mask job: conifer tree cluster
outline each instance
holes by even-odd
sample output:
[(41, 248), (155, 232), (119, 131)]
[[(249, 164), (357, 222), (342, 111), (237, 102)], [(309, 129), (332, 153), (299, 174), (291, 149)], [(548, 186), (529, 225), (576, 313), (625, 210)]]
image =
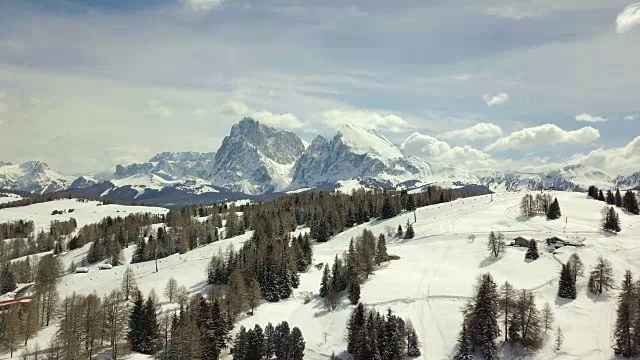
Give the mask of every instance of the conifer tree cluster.
[(181, 306), (180, 311), (174, 314), (171, 319), (167, 318), (163, 319), (164, 343), (161, 359), (170, 360), (192, 359), (215, 360), (219, 359), (222, 350), (226, 348), (229, 341), (229, 332), (234, 324), (228, 319), (228, 313), (224, 312), (218, 299), (209, 300), (197, 294), (185, 306)]
[(16, 289), (17, 287), (14, 275), (8, 263), (7, 263), (0, 269), (0, 295), (10, 292)]
[(537, 350), (543, 345), (544, 335), (552, 326), (554, 319), (553, 313), (549, 304), (545, 304), (545, 307), (541, 310), (537, 307), (535, 295), (529, 290), (515, 290), (510, 283), (506, 282), (500, 287), (500, 315), (503, 319), (502, 323), (505, 341), (523, 348), (531, 350)]
[(600, 256), (597, 260), (590, 273), (588, 281), (588, 290), (591, 294), (596, 295), (601, 295), (609, 291), (614, 288), (615, 284), (614, 285), (613, 268), (611, 262), (607, 259)]
[(571, 265), (568, 263), (562, 265), (559, 282), (558, 283), (558, 291), (557, 293), (558, 297), (568, 299), (576, 299), (577, 295), (576, 283), (575, 279), (572, 274), (571, 269)]
[(140, 291), (136, 291), (132, 307), (130, 312), (128, 321), (129, 329), (127, 333), (127, 337), (132, 351), (152, 355), (158, 350), (161, 344), (160, 339), (160, 332), (156, 314), (155, 304), (150, 296), (145, 302)]
[(456, 359), (466, 359), (472, 357), (474, 352), (477, 350), (481, 351), (486, 360), (492, 360), (497, 358), (497, 341), (501, 332), (498, 323), (498, 318), (500, 310), (498, 288), (490, 273), (479, 275), (477, 282), (474, 295), (463, 311), (463, 328), (459, 338), (458, 346), (455, 356)]
[(588, 189), (588, 196), (596, 200), (607, 202), (608, 205), (619, 207), (624, 209), (636, 215), (640, 214), (640, 209), (638, 204), (638, 200), (633, 190), (627, 190), (622, 197), (620, 190), (616, 189), (615, 194), (612, 190), (607, 190), (606, 194), (600, 189), (595, 186), (590, 186)]
[(613, 336), (613, 347), (615, 355), (626, 358), (637, 358), (640, 354), (640, 282), (634, 280), (633, 275), (630, 270), (627, 270), (619, 289), (617, 313)]
[(332, 267), (325, 265), (321, 281), (319, 293), (320, 297), (323, 298), (326, 306), (329, 310), (334, 310), (338, 303), (342, 292), (347, 290), (350, 302), (355, 305), (359, 302), (360, 296), (360, 284), (372, 274), (375, 267), (387, 260), (386, 241), (383, 233), (378, 237), (376, 243), (376, 238), (370, 230), (364, 229), (361, 236), (351, 240), (348, 251), (340, 258), (336, 255)]
[(0, 240), (10, 239), (15, 238), (27, 238), (34, 230), (34, 221), (21, 220), (13, 221), (12, 222), (0, 223)]
[(603, 230), (611, 232), (617, 233), (621, 231), (619, 216), (613, 207), (605, 207), (602, 211), (602, 215), (601, 226)]
[(236, 302), (236, 316), (248, 304), (252, 309), (260, 298), (273, 302), (288, 298), (291, 294), (293, 288), (297, 288), (299, 284), (299, 272), (304, 272), (312, 263), (312, 250), (309, 234), (290, 238), (288, 231), (283, 230), (281, 235), (278, 229), (272, 229), (268, 220), (264, 217), (264, 222), (259, 229), (255, 230), (251, 239), (246, 242), (237, 253), (231, 248), (224, 254), (214, 255), (209, 264), (207, 272), (208, 283), (214, 285), (230, 285), (230, 298)]
[(420, 356), (420, 344), (414, 328), (410, 323), (397, 316), (389, 309), (386, 314), (382, 314), (372, 309), (367, 310), (363, 304), (359, 303), (354, 309), (347, 324), (347, 351), (353, 356), (352, 360), (367, 360), (371, 359), (390, 360), (400, 360), (406, 357), (415, 357)]
[(561, 217), (561, 210), (557, 198), (552, 200), (551, 196), (548, 194), (537, 193), (535, 197), (531, 194), (526, 194), (522, 199), (520, 205), (520, 212), (523, 217), (532, 217), (539, 214), (543, 214), (546, 215), (547, 219), (552, 220)]
[(264, 330), (257, 324), (253, 328), (248, 330), (243, 326), (241, 326), (233, 344), (233, 360), (249, 360), (272, 359), (275, 355), (276, 359), (299, 360), (304, 360), (305, 342), (302, 333), (299, 328), (295, 327), (290, 330), (289, 325), (285, 320), (283, 322), (274, 327), (271, 323), (267, 324)]

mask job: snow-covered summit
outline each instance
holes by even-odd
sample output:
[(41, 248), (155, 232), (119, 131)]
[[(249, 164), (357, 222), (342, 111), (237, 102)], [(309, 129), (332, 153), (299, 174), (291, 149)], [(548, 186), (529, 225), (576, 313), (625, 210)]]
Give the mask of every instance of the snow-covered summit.
[(7, 162), (0, 163), (0, 188), (38, 193), (52, 192), (66, 189), (70, 184), (73, 178), (53, 170), (45, 163), (40, 161), (29, 161), (21, 164), (14, 164)]
[(429, 163), (423, 160), (404, 154), (401, 149), (376, 131), (364, 129), (353, 125), (344, 125), (338, 129), (337, 134), (330, 140), (320, 136), (316, 137), (298, 160), (294, 168), (294, 173), (290, 189), (317, 187), (324, 184), (353, 179), (388, 186), (395, 186), (403, 182), (413, 180), (420, 180), (425, 181), (433, 175)]
[(231, 128), (230, 135), (226, 137), (216, 155), (214, 168), (211, 175), (211, 180), (217, 185), (236, 191), (244, 192), (251, 195), (283, 190), (291, 181), (291, 170), (295, 162), (304, 151), (305, 147), (301, 139), (292, 132), (273, 128), (260, 123), (251, 118), (245, 118)]

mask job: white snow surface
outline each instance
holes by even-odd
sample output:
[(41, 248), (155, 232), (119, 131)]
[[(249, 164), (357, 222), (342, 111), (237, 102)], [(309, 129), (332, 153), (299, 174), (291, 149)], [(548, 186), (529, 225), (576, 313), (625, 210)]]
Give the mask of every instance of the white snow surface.
[(384, 159), (395, 159), (405, 157), (405, 156), (399, 147), (374, 130), (369, 130), (359, 127), (347, 124), (338, 129), (338, 133), (341, 137), (343, 143), (351, 148), (353, 153), (361, 155), (363, 154), (374, 155)]
[(11, 193), (2, 193), (0, 196), (0, 204), (17, 201), (22, 199), (23, 198), (19, 195)]
[[(78, 229), (87, 224), (96, 223), (108, 216), (119, 216), (124, 217), (132, 213), (141, 213), (148, 212), (156, 214), (163, 214), (168, 213), (169, 209), (158, 207), (134, 206), (109, 204), (111, 205), (104, 205), (100, 202), (94, 201), (83, 202), (76, 199), (63, 199), (48, 202), (32, 204), (27, 206), (11, 208), (0, 209), (0, 223), (14, 221), (22, 219), (34, 222), (35, 231), (48, 230), (51, 222), (55, 220), (64, 221), (75, 218), (77, 223)], [(59, 215), (51, 215), (54, 210), (67, 210), (74, 209), (72, 213), (66, 212)]]
[[(601, 231), (598, 225), (603, 204), (578, 193), (554, 192), (550, 194), (558, 198), (564, 217), (550, 222), (542, 217), (526, 219), (519, 217), (518, 206), (523, 193), (506, 193), (470, 198), (417, 209), (416, 238), (409, 240), (388, 239), (388, 252), (401, 258), (384, 264), (362, 286), (362, 302), (381, 311), (390, 308), (397, 314), (412, 321), (422, 344), (422, 359), (451, 359), (461, 322), (460, 309), (472, 294), (476, 276), (489, 271), (499, 284), (507, 280), (517, 288), (534, 290), (540, 307), (548, 301), (554, 310), (556, 319), (554, 327), (562, 327), (565, 339), (561, 352), (553, 349), (553, 332), (544, 348), (526, 359), (612, 359), (611, 338), (615, 319), (616, 293), (597, 298), (586, 295), (586, 279), (579, 279), (579, 297), (572, 301), (556, 298), (560, 266), (575, 250), (589, 270), (599, 255), (608, 258), (614, 265), (617, 284), (627, 268), (640, 276), (640, 217), (619, 211), (623, 230), (618, 236)], [(290, 299), (276, 303), (263, 303), (256, 310), (255, 315), (242, 317), (235, 327), (279, 322), (285, 320), (302, 330), (306, 343), (305, 360), (326, 360), (333, 351), (338, 355), (346, 350), (346, 322), (353, 308), (345, 298), (335, 311), (327, 312), (317, 294), (322, 272), (313, 267), (301, 276), (301, 283)], [(146, 294), (154, 288), (166, 310), (175, 309), (176, 304), (169, 304), (162, 293), (168, 278), (174, 277), (192, 293), (206, 293), (206, 267), (210, 257), (231, 244), (237, 248), (252, 235), (248, 234), (207, 245), (184, 254), (176, 254), (159, 261), (159, 272), (155, 274), (153, 261), (131, 265), (141, 290)], [(88, 274), (72, 274), (63, 276), (59, 290), (63, 297), (74, 292), (105, 294), (118, 287), (125, 267), (121, 266), (98, 272), (96, 263)], [(370, 228), (376, 235), (413, 220), (412, 212), (387, 220), (368, 223), (341, 233), (325, 243), (314, 245), (314, 264), (332, 262), (334, 256), (347, 250), (350, 239), (360, 234), (364, 228)], [(506, 253), (497, 260), (489, 259), (486, 248), (486, 237), (491, 230), (503, 232), (508, 240), (520, 236), (539, 240), (540, 259), (530, 262), (524, 260), (525, 248), (507, 247)], [(583, 239), (585, 246), (580, 248), (561, 248), (554, 254), (545, 251), (544, 239), (552, 235)], [(38, 342), (45, 345), (53, 334), (51, 327), (38, 334)], [(87, 250), (79, 249), (63, 256), (65, 262)], [(127, 262), (135, 248), (129, 247), (124, 251)], [(308, 292), (314, 295), (306, 305), (303, 300)], [(471, 244), (467, 239), (472, 233), (478, 238)], [(506, 359), (520, 358), (509, 354)]]

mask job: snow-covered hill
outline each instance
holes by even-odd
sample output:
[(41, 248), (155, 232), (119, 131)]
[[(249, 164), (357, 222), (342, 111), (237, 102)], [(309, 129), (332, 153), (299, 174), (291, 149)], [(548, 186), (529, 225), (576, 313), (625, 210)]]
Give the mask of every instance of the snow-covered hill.
[(53, 192), (65, 189), (72, 183), (73, 177), (62, 174), (49, 168), (46, 163), (38, 161), (31, 161), (20, 164), (14, 164), (0, 161), (0, 188), (23, 191), (40, 194), (47, 192)]
[[(400, 258), (378, 268), (362, 287), (362, 303), (382, 311), (390, 308), (401, 317), (411, 319), (422, 344), (422, 359), (451, 359), (462, 318), (460, 311), (471, 294), (477, 274), (490, 272), (498, 283), (508, 281), (520, 289), (531, 289), (535, 294), (540, 308), (547, 301), (553, 308), (556, 319), (554, 328), (561, 327), (565, 337), (561, 352), (556, 352), (551, 344), (555, 333), (550, 333), (548, 342), (539, 352), (529, 355), (528, 359), (575, 359), (596, 360), (613, 358), (611, 340), (616, 304), (615, 293), (597, 298), (586, 295), (586, 278), (578, 281), (579, 294), (577, 300), (569, 301), (556, 298), (560, 266), (575, 250), (582, 259), (588, 271), (601, 254), (614, 264), (616, 283), (621, 280), (624, 270), (629, 269), (640, 275), (640, 249), (636, 243), (640, 233), (640, 217), (621, 212), (622, 231), (618, 236), (603, 232), (598, 227), (602, 203), (589, 199), (582, 193), (552, 192), (551, 195), (558, 198), (564, 217), (551, 222), (541, 217), (526, 219), (519, 217), (519, 203), (523, 193), (502, 193), (465, 199), (418, 209), (414, 226), (416, 238), (409, 240), (388, 240), (388, 252)], [(353, 307), (344, 298), (335, 312), (327, 312), (321, 300), (313, 295), (307, 304), (304, 299), (310, 294), (317, 294), (322, 271), (312, 268), (301, 276), (301, 284), (290, 299), (276, 303), (262, 303), (252, 316), (243, 315), (236, 327), (279, 322), (285, 320), (302, 330), (306, 341), (305, 360), (326, 360), (332, 352), (343, 353), (346, 348), (345, 333), (347, 320)], [(141, 289), (145, 294), (155, 288), (165, 310), (174, 309), (176, 304), (168, 304), (161, 290), (171, 276), (193, 293), (206, 293), (205, 270), (211, 256), (231, 245), (237, 248), (252, 235), (248, 234), (213, 243), (184, 254), (176, 254), (159, 261), (159, 272), (155, 273), (153, 261), (131, 265)], [(73, 274), (64, 276), (60, 284), (60, 295), (65, 296), (75, 292), (86, 294), (96, 292), (99, 296), (119, 287), (124, 266), (100, 272), (93, 266), (88, 274)], [(368, 223), (339, 234), (325, 243), (314, 245), (314, 264), (331, 263), (335, 255), (346, 251), (350, 240), (367, 227), (377, 235), (405, 224), (413, 215), (404, 214), (392, 219)], [(507, 247), (505, 255), (495, 261), (488, 257), (485, 240), (489, 231), (502, 231), (508, 240), (520, 236), (539, 240), (540, 259), (529, 262), (524, 259), (525, 248)], [(545, 250), (544, 239), (552, 235), (584, 241), (585, 246), (578, 248), (565, 247), (550, 253)], [(45, 328), (36, 339), (43, 344), (47, 344), (54, 331)], [(64, 258), (79, 257), (85, 249), (79, 249)], [(125, 250), (127, 261), (135, 249), (131, 247)], [(466, 239), (472, 234), (477, 237), (473, 243)], [(517, 357), (505, 356), (509, 360)]]

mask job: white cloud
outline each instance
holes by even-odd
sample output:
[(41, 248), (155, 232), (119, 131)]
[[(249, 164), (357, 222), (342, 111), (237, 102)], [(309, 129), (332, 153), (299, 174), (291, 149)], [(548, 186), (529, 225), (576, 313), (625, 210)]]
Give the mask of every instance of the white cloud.
[(239, 118), (245, 116), (253, 111), (244, 103), (239, 101), (227, 101), (222, 107), (221, 112), (225, 115), (227, 115), (235, 118)]
[(634, 120), (636, 119), (636, 115), (627, 115), (622, 118), (625, 120)]
[(495, 95), (485, 94), (483, 95), (483, 99), (487, 105), (488, 107), (499, 106), (507, 104), (509, 101), (509, 95), (505, 93), (500, 93)]
[(401, 144), (401, 148), (408, 154), (425, 158), (432, 161), (443, 162), (450, 162), (455, 164), (466, 163), (476, 163), (477, 167), (477, 161), (487, 161), (492, 159), (490, 155), (480, 150), (468, 146), (460, 147), (453, 147), (448, 143), (427, 135), (416, 132), (414, 132)]
[(150, 101), (149, 102), (149, 108), (147, 112), (150, 114), (157, 116), (164, 117), (168, 117), (174, 114), (173, 113), (167, 106), (162, 105), (160, 101), (154, 100)]
[(589, 122), (605, 122), (609, 120), (600, 116), (588, 114), (589, 113), (585, 113), (575, 116), (576, 121)]
[(392, 114), (388, 114), (366, 110), (345, 110), (335, 109), (333, 110), (325, 111), (321, 116), (324, 123), (332, 128), (336, 128), (344, 124), (354, 124), (367, 129), (385, 129), (394, 132), (402, 132), (411, 128), (408, 122), (399, 116)]
[(217, 7), (222, 4), (224, 0), (179, 0), (183, 5), (195, 11), (202, 11), (206, 12), (211, 10)]
[(271, 112), (267, 111), (261, 111), (250, 114), (251, 117), (258, 121), (267, 125), (273, 126), (279, 128), (291, 129), (295, 129), (303, 127), (304, 125), (297, 117), (290, 113), (279, 114), (275, 114)]
[(579, 144), (583, 144), (592, 142), (599, 138), (600, 134), (598, 130), (592, 127), (584, 127), (580, 129), (572, 131), (566, 131), (553, 124), (546, 124), (540, 126), (527, 128), (514, 132), (504, 137), (500, 138), (485, 148), (486, 151), (490, 151), (516, 149), (526, 148), (535, 145)]
[[(297, 129), (303, 127), (304, 124), (294, 115), (290, 113), (279, 114), (268, 111), (256, 111), (241, 101), (228, 101), (220, 108), (220, 113), (229, 117), (234, 122), (238, 122), (241, 118), (246, 116), (251, 117), (260, 122), (267, 125), (279, 128), (292, 129)], [(207, 115), (210, 113), (209, 109), (197, 109), (194, 114), (201, 116)]]
[(449, 139), (460, 138), (471, 140), (476, 140), (493, 138), (503, 135), (502, 129), (498, 126), (494, 124), (490, 123), (479, 123), (465, 129), (454, 130), (440, 135), (443, 138)]
[(618, 33), (623, 33), (628, 31), (635, 27), (640, 26), (640, 3), (636, 3), (628, 6), (621, 12), (618, 15), (616, 21), (616, 29)]
[(595, 167), (614, 175), (620, 175), (629, 174), (638, 171), (638, 164), (640, 161), (640, 135), (626, 145), (618, 148), (604, 149), (602, 148), (594, 150), (583, 156), (576, 156), (575, 162)]

